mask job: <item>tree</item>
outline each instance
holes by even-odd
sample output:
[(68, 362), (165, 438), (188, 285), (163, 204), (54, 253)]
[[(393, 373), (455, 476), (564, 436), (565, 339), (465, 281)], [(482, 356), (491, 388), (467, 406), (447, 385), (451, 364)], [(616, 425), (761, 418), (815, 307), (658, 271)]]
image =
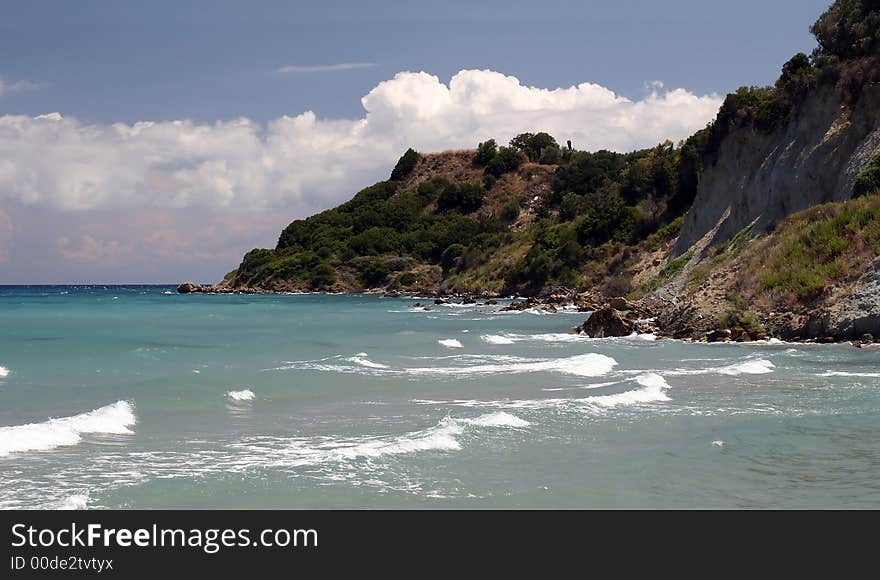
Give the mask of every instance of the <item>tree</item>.
[(781, 91), (789, 101), (796, 104), (802, 102), (805, 97), (815, 84), (816, 78), (816, 72), (808, 56), (803, 53), (798, 53), (783, 65), (781, 76), (776, 83), (776, 88)]
[(820, 47), (819, 52), (833, 55), (843, 59), (850, 59), (880, 54), (880, 0), (836, 0), (832, 6), (813, 24), (810, 30), (815, 35)]
[(559, 148), (557, 143), (553, 137), (543, 131), (537, 134), (527, 133), (523, 133), (513, 138), (510, 142), (511, 147), (520, 151), (526, 155), (530, 161), (536, 162), (540, 159), (543, 149), (550, 147)]
[(419, 154), (411, 148), (409, 148), (398, 161), (391, 174), (390, 179), (393, 181), (398, 181), (408, 176), (414, 170), (419, 158)]
[(383, 260), (377, 258), (373, 258), (363, 264), (360, 271), (360, 276), (365, 285), (370, 286), (376, 286), (386, 281), (390, 270)]
[(505, 173), (515, 171), (520, 167), (523, 161), (522, 153), (515, 148), (511, 147), (500, 147), (497, 154), (485, 167), (484, 172), (488, 175), (497, 178), (501, 177)]
[(445, 211), (456, 210), (463, 214), (471, 213), (482, 207), (485, 191), (482, 186), (466, 183), (449, 185), (441, 192), (437, 202), (437, 208), (441, 211)]
[(490, 140), (478, 144), (477, 153), (474, 161), (477, 166), (487, 166), (497, 154), (497, 146), (494, 139), (488, 139)]
[(456, 265), (457, 261), (466, 249), (464, 245), (456, 243), (449, 246), (443, 251), (441, 258), (441, 265), (444, 271), (449, 271)]

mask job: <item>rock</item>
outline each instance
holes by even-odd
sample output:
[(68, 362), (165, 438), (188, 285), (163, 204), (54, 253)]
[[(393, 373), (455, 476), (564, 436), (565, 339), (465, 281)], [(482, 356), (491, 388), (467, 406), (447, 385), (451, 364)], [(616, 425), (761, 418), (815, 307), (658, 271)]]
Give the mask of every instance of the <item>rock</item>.
[(862, 343), (873, 343), (874, 341), (874, 337), (871, 333), (866, 333), (862, 335), (861, 340)]
[(686, 327), (677, 330), (670, 335), (674, 339), (680, 340), (693, 338), (696, 331), (693, 327)]
[(448, 302), (444, 299), (442, 298), (438, 298), (434, 300), (434, 304), (438, 305), (442, 304), (446, 304)]
[(583, 324), (575, 329), (578, 333), (585, 334), (593, 338), (598, 338), (627, 336), (632, 333), (633, 329), (632, 323), (624, 319), (618, 311), (614, 308), (606, 307), (595, 311)]
[(706, 338), (707, 342), (723, 342), (731, 340), (732, 332), (728, 329), (717, 329), (706, 334)]
[(626, 298), (620, 297), (616, 297), (609, 300), (608, 304), (610, 307), (620, 311), (629, 311), (634, 309), (634, 307)]
[(398, 298), (401, 296), (400, 292), (396, 291), (389, 291), (384, 294), (384, 297), (389, 298)]
[(493, 299), (490, 299), (485, 302), (486, 305), (496, 305), (498, 304), (497, 300)]
[(177, 287), (177, 292), (183, 294), (202, 292), (203, 291), (202, 286), (193, 282), (189, 281), (181, 284)]
[(470, 296), (467, 296), (462, 299), (462, 304), (474, 304), (477, 302), (474, 298)]

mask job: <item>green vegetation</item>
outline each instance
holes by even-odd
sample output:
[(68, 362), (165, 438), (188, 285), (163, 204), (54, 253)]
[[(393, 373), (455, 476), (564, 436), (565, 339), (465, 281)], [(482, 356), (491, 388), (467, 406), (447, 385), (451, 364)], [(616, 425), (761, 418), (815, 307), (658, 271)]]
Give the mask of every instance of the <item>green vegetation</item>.
[(880, 196), (872, 195), (845, 202), (820, 205), (795, 215), (784, 222), (778, 233), (778, 239), (766, 255), (755, 255), (753, 269), (760, 275), (760, 288), (782, 299), (809, 300), (818, 297), (833, 283), (848, 278), (852, 272), (859, 272), (880, 253)]
[(526, 155), (529, 160), (533, 162), (539, 162), (545, 153), (549, 156), (551, 150), (559, 151), (559, 147), (555, 139), (544, 131), (536, 134), (528, 133), (521, 134), (513, 138), (510, 143), (510, 146)]
[(411, 286), (417, 282), (417, 278), (415, 274), (411, 272), (406, 272), (401, 274), (398, 279), (398, 283), (402, 286)]
[(764, 327), (758, 320), (756, 315), (752, 312), (748, 310), (739, 308), (729, 308), (718, 320), (720, 326), (724, 328), (733, 329), (738, 327), (741, 328), (751, 335), (759, 334), (764, 332)]
[(853, 196), (859, 197), (880, 192), (880, 152), (873, 157), (869, 163), (857, 176), (854, 181)]
[(810, 29), (820, 43), (815, 55), (828, 55), (844, 60), (880, 54), (880, 2), (876, 0), (837, 0), (818, 20)]
[(666, 266), (660, 272), (659, 277), (664, 280), (670, 280), (677, 276), (691, 260), (694, 255), (694, 250), (692, 249), (684, 254), (668, 262)]
[(414, 169), (419, 159), (419, 154), (410, 147), (399, 160), (392, 171), (390, 178), (393, 181), (398, 181), (410, 175)]

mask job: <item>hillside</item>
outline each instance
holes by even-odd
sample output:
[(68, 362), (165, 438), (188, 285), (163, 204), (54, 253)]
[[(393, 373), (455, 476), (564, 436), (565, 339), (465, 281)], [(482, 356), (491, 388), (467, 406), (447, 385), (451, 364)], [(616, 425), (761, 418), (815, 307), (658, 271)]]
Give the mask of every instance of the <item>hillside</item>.
[(629, 153), (579, 151), (545, 133), (524, 133), (500, 148), (492, 139), (469, 150), (422, 154), (409, 149), (386, 180), (365, 188), (344, 205), (289, 224), (274, 249), (253, 249), (214, 291), (398, 291), (421, 294), (538, 295), (584, 292), (668, 305), (656, 314), (659, 331), (682, 338), (702, 339), (717, 329), (749, 329), (746, 334), (836, 340), (880, 334), (880, 200), (880, 6), (874, 0), (837, 0), (812, 28), (819, 44), (810, 56), (798, 54), (788, 61), (774, 87), (744, 87), (728, 95), (715, 120), (689, 139)]

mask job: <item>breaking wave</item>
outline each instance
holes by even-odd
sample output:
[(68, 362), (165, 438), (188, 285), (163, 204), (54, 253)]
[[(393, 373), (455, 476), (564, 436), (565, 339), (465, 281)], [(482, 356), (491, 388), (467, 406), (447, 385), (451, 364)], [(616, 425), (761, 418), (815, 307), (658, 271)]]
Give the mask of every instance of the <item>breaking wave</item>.
[(62, 446), (78, 445), (84, 434), (133, 434), (131, 428), (136, 422), (133, 405), (126, 401), (120, 401), (89, 412), (69, 417), (48, 420), (44, 422), (5, 427), (0, 428), (0, 457), (16, 453), (30, 451), (46, 451)]
[(439, 339), (438, 343), (448, 348), (464, 348), (461, 342), (455, 339)]
[(496, 345), (505, 345), (514, 344), (515, 341), (507, 337), (498, 335), (482, 335), (481, 338), (485, 343)]
[(242, 389), (244, 390), (230, 391), (227, 393), (227, 397), (232, 400), (239, 402), (246, 401), (250, 401), (254, 399), (255, 395), (252, 390), (248, 389)]

